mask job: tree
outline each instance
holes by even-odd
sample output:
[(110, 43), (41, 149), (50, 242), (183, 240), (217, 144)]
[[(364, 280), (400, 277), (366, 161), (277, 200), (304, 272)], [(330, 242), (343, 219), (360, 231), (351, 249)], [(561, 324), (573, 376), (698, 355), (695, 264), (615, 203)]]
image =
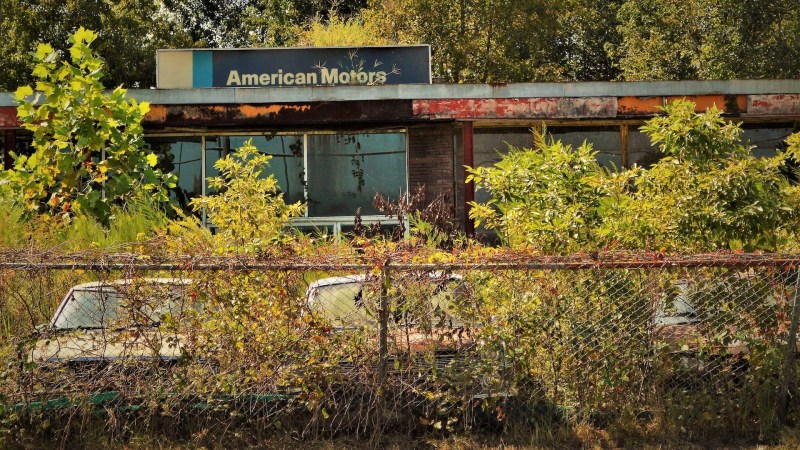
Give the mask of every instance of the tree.
[(80, 28), (70, 39), (70, 61), (61, 61), (61, 54), (48, 44), (40, 44), (34, 57), (33, 75), (36, 80), (36, 96), (30, 85), (18, 88), (14, 97), (19, 102), (18, 115), (22, 126), (33, 133), (34, 152), (30, 157), (18, 156), (15, 160), (14, 169), (5, 175), (18, 200), (31, 212), (55, 214), (67, 219), (77, 213), (85, 213), (108, 225), (113, 206), (123, 206), (137, 195), (149, 195), (159, 202), (168, 202), (165, 186), (173, 186), (176, 177), (156, 171), (157, 156), (144, 153), (142, 119), (149, 109), (149, 104), (125, 99), (126, 91), (120, 87), (107, 95), (100, 80), (104, 74), (104, 61), (93, 53), (89, 45), (98, 37), (96, 33)]
[(608, 49), (618, 45), (621, 38), (616, 24), (618, 11), (623, 0), (613, 0), (602, 2), (591, 0), (569, 0), (566, 7), (558, 17), (558, 30), (557, 45), (562, 77), (567, 80), (586, 81), (594, 81), (613, 80), (619, 78), (619, 68), (617, 62), (610, 55)]
[(621, 37), (619, 43), (610, 42), (608, 46), (613, 58), (618, 61), (624, 80), (716, 79), (747, 78), (794, 78), (800, 75), (800, 11), (793, 0), (663, 0), (626, 0), (618, 10), (618, 31)]
[(618, 30), (621, 36), (619, 45), (610, 47), (614, 59), (618, 60), (624, 80), (676, 80), (697, 78), (698, 52), (702, 41), (696, 21), (701, 13), (697, 0), (628, 0), (618, 10)]
[(208, 182), (211, 189), (217, 190), (217, 193), (193, 199), (190, 205), (198, 212), (205, 211), (209, 220), (218, 231), (215, 237), (221, 242), (220, 249), (250, 252), (263, 250), (272, 245), (283, 242), (286, 238), (284, 228), (288, 223), (289, 218), (302, 215), (305, 207), (300, 202), (289, 205), (285, 203), (277, 181), (273, 175), (264, 177), (271, 156), (262, 153), (248, 140), (241, 148), (216, 162), (215, 167), (222, 173), (220, 177), (209, 178)]
[(535, 145), (533, 149), (518, 149), (510, 146), (507, 154), (493, 167), (469, 168), (468, 181), (474, 181), (478, 187), (486, 189), (493, 198), (486, 204), (471, 203), (470, 215), (478, 224), (482, 223), (499, 234), (507, 245), (516, 248), (532, 248), (549, 253), (569, 253), (578, 251), (594, 245), (596, 232), (602, 221), (599, 211), (600, 203), (604, 195), (597, 180), (605, 174), (595, 159), (595, 153), (587, 142), (576, 149), (543, 135), (535, 134)]
[(219, 48), (230, 47), (234, 48), (295, 45), (298, 31), (310, 23), (317, 22), (324, 25), (336, 17), (348, 18), (357, 15), (359, 10), (364, 6), (365, 0), (233, 0), (164, 0), (163, 7), (168, 13), (171, 23), (188, 34), (195, 46), (202, 47)]
[(450, 82), (497, 82), (550, 80), (559, 78), (560, 65), (555, 55), (558, 17), (563, 11), (563, 6), (543, 0), (463, 0), (442, 2), (430, 0), (387, 0), (373, 3), (363, 14), (366, 23), (377, 29), (385, 30), (389, 40), (401, 43), (426, 43), (432, 45), (433, 73)]
[(95, 51), (108, 62), (105, 81), (107, 87), (115, 87), (123, 84), (129, 87), (147, 87), (155, 85), (155, 50), (159, 48), (191, 46), (188, 35), (169, 21), (169, 16), (160, 3), (147, 0), (116, 0), (110, 3), (94, 0), (77, 0), (66, 2), (55, 0), (0, 0), (0, 26), (4, 31), (4, 37), (0, 42), (0, 90), (13, 90), (34, 80), (31, 74), (34, 64), (29, 56), (40, 42), (50, 43), (55, 49), (65, 52), (69, 49), (68, 37), (81, 26), (96, 30), (101, 38), (95, 46)]
[(727, 0), (719, 1), (703, 0), (706, 9), (710, 11), (712, 16), (705, 22), (714, 26), (703, 25), (702, 31), (705, 35), (704, 43), (700, 48), (700, 77), (705, 79), (796, 78), (800, 75), (800, 10), (796, 1), (790, 0)]
[(297, 38), (296, 45), (301, 46), (355, 46), (388, 45), (392, 43), (380, 30), (375, 28), (374, 22), (366, 23), (358, 16), (348, 18), (339, 16), (335, 11), (329, 14), (328, 22), (324, 22), (319, 16), (303, 27), (298, 27), (296, 31)]

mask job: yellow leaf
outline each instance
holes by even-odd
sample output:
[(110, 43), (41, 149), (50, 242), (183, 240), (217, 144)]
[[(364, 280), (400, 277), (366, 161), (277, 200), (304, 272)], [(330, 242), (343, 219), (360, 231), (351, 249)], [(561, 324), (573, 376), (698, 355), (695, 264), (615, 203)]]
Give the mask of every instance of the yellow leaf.
[(36, 58), (40, 60), (44, 59), (46, 56), (54, 51), (52, 46), (49, 44), (39, 44), (37, 48), (36, 54)]
[(152, 153), (146, 156), (146, 158), (148, 163), (151, 167), (155, 167), (158, 161), (158, 159), (156, 155)]
[(33, 94), (33, 89), (29, 86), (21, 86), (16, 90), (15, 94), (15, 98), (18, 102), (24, 100), (24, 98), (29, 96)]
[(34, 69), (32, 73), (35, 77), (40, 78), (46, 78), (48, 74), (48, 69), (42, 64), (37, 64)]
[(74, 37), (76, 42), (83, 42), (90, 43), (96, 39), (97, 34), (90, 30), (85, 29), (84, 27), (80, 27), (78, 31), (75, 33)]

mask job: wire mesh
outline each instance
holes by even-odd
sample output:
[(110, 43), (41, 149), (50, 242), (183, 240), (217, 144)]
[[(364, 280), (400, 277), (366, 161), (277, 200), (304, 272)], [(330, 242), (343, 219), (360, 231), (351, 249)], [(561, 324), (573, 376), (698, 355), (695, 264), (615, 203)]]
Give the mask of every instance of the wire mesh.
[[(631, 417), (658, 426), (697, 433), (732, 430), (760, 433), (775, 425), (785, 369), (798, 349), (790, 330), (798, 284), (797, 257), (782, 255), (687, 255), (676, 257), (633, 255), (606, 257), (460, 259), (440, 264), (387, 264), (386, 260), (352, 263), (215, 259), (147, 262), (132, 257), (42, 259), (40, 255), (0, 266), (1, 322), (5, 339), (0, 350), (5, 369), (0, 386), (0, 417), (29, 425), (47, 420), (56, 435), (79, 434), (88, 420), (114, 433), (161, 423), (174, 430), (247, 430), (258, 435), (286, 434), (306, 438), (344, 434), (369, 438), (388, 432), (419, 432), (537, 424), (565, 421), (605, 424)], [(797, 373), (790, 373), (792, 394)]]

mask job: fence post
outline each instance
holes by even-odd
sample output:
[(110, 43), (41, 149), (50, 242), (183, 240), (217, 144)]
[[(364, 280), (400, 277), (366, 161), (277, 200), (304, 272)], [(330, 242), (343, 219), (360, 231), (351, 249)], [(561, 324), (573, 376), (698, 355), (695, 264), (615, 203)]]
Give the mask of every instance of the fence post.
[(800, 270), (795, 268), (795, 289), (793, 297), (793, 302), (791, 323), (786, 348), (783, 376), (777, 413), (780, 421), (785, 422), (788, 406), (788, 399), (790, 380), (793, 375), (794, 355), (797, 344), (798, 315), (800, 312), (800, 304), (799, 300), (800, 294)]
[(388, 291), (391, 281), (388, 258), (382, 265), (380, 273), (379, 320), (379, 342), (378, 391), (378, 403), (376, 437), (381, 435), (385, 424), (386, 414), (386, 403), (388, 352), (388, 322), (390, 305)]

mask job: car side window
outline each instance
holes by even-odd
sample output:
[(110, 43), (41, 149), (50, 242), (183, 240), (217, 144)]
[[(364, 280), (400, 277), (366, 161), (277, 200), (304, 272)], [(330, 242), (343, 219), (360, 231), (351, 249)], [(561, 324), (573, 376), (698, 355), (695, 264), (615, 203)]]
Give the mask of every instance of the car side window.
[(104, 328), (117, 321), (119, 314), (119, 294), (112, 289), (73, 289), (68, 295), (64, 304), (53, 324), (56, 329), (91, 329)]

